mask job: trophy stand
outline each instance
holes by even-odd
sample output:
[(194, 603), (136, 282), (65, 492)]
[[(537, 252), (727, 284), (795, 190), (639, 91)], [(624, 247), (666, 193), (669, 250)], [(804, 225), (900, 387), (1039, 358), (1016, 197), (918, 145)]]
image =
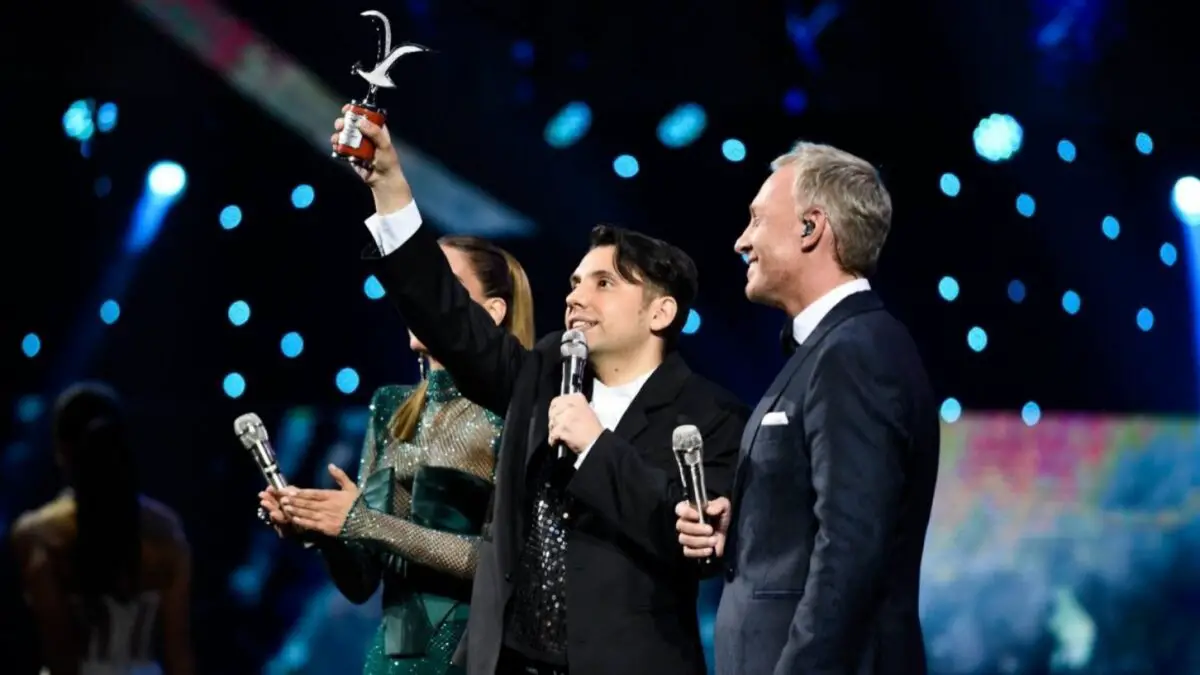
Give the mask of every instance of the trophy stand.
[(368, 72), (357, 62), (351, 70), (369, 83), (368, 95), (361, 101), (351, 99), (343, 117), (343, 127), (333, 147), (332, 156), (344, 160), (357, 167), (370, 168), (373, 163), (376, 149), (374, 143), (363, 135), (357, 124), (364, 119), (382, 128), (386, 122), (386, 111), (375, 102), (378, 90), (382, 88), (395, 88), (395, 83), (390, 79), (388, 72), (398, 59), (408, 54), (429, 51), (424, 47), (410, 43), (402, 44), (392, 50), (390, 24), (386, 16), (375, 10), (364, 11), (361, 15), (376, 19), (379, 23), (377, 29), (380, 35), (376, 65)]
[(343, 117), (344, 124), (333, 150), (333, 157), (343, 159), (360, 168), (369, 168), (373, 162), (375, 151), (374, 143), (363, 135), (358, 126), (359, 121), (365, 119), (378, 126), (384, 126), (386, 122), (386, 111), (375, 103), (377, 87), (372, 85), (363, 101), (351, 100)]

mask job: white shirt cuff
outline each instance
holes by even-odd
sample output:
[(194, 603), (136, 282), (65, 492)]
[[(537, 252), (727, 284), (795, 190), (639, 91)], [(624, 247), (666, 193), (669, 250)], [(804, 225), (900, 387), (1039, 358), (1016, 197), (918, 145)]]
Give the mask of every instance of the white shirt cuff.
[(396, 250), (414, 235), (423, 222), (415, 201), (414, 201), (398, 211), (387, 214), (374, 214), (367, 219), (365, 223), (382, 255), (386, 256)]
[(589, 446), (579, 453), (574, 463), (574, 468), (579, 469), (581, 465), (592, 448), (595, 444), (595, 440)]

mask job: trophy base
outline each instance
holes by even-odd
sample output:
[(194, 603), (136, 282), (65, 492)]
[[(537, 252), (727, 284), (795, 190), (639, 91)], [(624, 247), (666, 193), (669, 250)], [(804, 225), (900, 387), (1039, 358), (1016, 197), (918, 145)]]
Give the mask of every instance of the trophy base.
[(358, 128), (359, 122), (365, 119), (378, 126), (383, 126), (386, 122), (386, 113), (383, 109), (371, 104), (352, 100), (346, 108), (343, 118), (343, 127), (333, 147), (332, 157), (342, 159), (359, 168), (369, 168), (373, 163), (375, 152), (375, 145)]

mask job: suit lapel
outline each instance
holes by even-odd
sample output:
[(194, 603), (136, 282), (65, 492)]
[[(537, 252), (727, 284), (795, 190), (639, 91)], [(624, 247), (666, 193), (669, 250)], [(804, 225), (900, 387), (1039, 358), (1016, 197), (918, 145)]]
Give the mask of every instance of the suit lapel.
[(676, 400), (691, 372), (679, 354), (673, 352), (667, 356), (663, 363), (654, 371), (630, 404), (614, 431), (619, 436), (627, 441), (632, 442), (645, 430), (649, 423), (648, 415), (654, 411), (670, 404)]
[(764, 417), (775, 405), (790, 381), (796, 374), (805, 361), (833, 328), (852, 317), (862, 313), (883, 309), (882, 302), (873, 291), (864, 291), (848, 296), (832, 308), (821, 320), (815, 329), (796, 350), (786, 363), (764, 395), (755, 409), (744, 430), (741, 443), (741, 451), (735, 478), (736, 485), (741, 466), (750, 453)]

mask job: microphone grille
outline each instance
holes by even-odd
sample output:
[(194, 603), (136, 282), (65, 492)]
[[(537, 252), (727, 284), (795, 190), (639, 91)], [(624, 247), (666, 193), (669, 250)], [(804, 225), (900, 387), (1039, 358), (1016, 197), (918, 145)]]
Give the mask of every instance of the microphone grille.
[(257, 441), (265, 440), (267, 435), (265, 428), (260, 417), (254, 413), (245, 413), (234, 420), (234, 430), (236, 435), (242, 440), (243, 444), (249, 447)]
[(586, 358), (588, 353), (588, 349), (585, 336), (583, 332), (577, 329), (573, 329), (564, 332), (561, 339), (560, 350), (561, 356), (565, 358)]
[(702, 445), (702, 437), (700, 431), (695, 425), (688, 424), (686, 425), (681, 425), (675, 428), (672, 435), (672, 444), (675, 451), (680, 452), (695, 449)]

